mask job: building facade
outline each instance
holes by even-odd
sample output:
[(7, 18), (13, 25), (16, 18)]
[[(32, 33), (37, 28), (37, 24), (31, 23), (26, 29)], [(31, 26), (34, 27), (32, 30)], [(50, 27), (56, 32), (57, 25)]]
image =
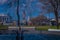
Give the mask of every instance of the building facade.
[(7, 25), (11, 25), (12, 21), (12, 20), (9, 15), (5, 14), (0, 14), (0, 24)]
[(41, 26), (45, 25), (49, 25), (49, 21), (46, 16), (42, 15), (39, 15), (39, 16), (31, 19), (31, 20), (34, 26), (35, 25), (43, 25)]

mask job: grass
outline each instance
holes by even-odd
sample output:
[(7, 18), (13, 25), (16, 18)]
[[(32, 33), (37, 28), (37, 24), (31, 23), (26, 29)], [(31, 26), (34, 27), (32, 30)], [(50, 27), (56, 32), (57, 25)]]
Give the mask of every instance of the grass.
[(46, 30), (47, 31), (49, 27), (47, 26), (38, 26), (34, 29), (37, 30)]
[(8, 27), (7, 25), (0, 25), (0, 30), (4, 30), (9, 28)]
[[(26, 27), (35, 27), (35, 30), (41, 30), (48, 31), (48, 29), (57, 29), (57, 27), (55, 26), (23, 26)], [(59, 28), (60, 30), (60, 25)]]
[[(35, 30), (42, 30), (47, 31), (49, 29), (57, 29), (57, 27), (55, 26), (37, 26), (36, 25)], [(0, 25), (0, 30), (8, 29), (8, 26), (6, 25)], [(25, 26), (28, 27), (35, 27), (33, 26)], [(59, 28), (60, 30), (60, 25)]]
[[(42, 30), (47, 31), (49, 29), (57, 29), (57, 27), (55, 26), (38, 26), (34, 29), (37, 30)], [(60, 30), (60, 25), (59, 28)]]
[[(57, 27), (56, 26), (52, 26), (49, 28), (53, 29), (57, 29)], [(60, 30), (60, 25), (59, 28)]]

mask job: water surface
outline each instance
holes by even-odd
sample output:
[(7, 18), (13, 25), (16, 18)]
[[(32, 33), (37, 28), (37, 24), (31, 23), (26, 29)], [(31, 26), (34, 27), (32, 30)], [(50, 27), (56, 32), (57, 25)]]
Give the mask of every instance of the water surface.
[[(60, 35), (54, 35), (42, 34), (35, 34), (31, 33), (33, 34), (24, 33), (23, 35), (23, 39), (26, 40), (60, 40)], [(6, 34), (4, 35), (0, 35), (0, 40), (16, 40), (16, 34)]]

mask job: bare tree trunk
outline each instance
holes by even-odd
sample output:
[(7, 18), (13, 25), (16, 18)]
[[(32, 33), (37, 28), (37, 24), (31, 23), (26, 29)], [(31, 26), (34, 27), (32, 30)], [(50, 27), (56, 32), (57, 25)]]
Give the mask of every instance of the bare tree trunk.
[(56, 10), (54, 10), (56, 22), (57, 24), (56, 23), (57, 29), (59, 29), (58, 17), (58, 11)]
[[(17, 23), (18, 27), (20, 27), (20, 20), (19, 9), (19, 0), (17, 0), (17, 20), (18, 18)], [(21, 38), (20, 39), (18, 35), (19, 35), (18, 29), (16, 32), (17, 33), (16, 40), (20, 40)], [(20, 30), (21, 32), (21, 28), (19, 28)]]
[[(54, 10), (54, 11), (56, 22), (57, 26), (56, 24), (58, 30), (59, 28), (58, 17), (58, 1), (57, 0), (51, 1), (53, 0), (50, 0), (50, 2)], [(57, 4), (54, 3), (55, 1), (56, 3)]]
[(19, 28), (20, 26), (20, 20), (19, 9), (19, 0), (17, 2), (17, 13), (18, 23)]

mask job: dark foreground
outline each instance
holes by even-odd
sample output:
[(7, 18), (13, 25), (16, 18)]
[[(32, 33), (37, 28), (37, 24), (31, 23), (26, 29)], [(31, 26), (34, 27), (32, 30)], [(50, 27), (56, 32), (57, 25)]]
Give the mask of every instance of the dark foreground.
[[(23, 35), (23, 40), (60, 40), (60, 35), (47, 34), (38, 33), (34, 33), (24, 32)], [(2, 33), (4, 34), (0, 33), (0, 40), (16, 40), (16, 35), (17, 37), (16, 31), (8, 31), (5, 33), (6, 32)], [(18, 36), (20, 37), (20, 33)], [(2, 32), (1, 30), (0, 32)], [(19, 39), (20, 39), (20, 38), (19, 37)]]

